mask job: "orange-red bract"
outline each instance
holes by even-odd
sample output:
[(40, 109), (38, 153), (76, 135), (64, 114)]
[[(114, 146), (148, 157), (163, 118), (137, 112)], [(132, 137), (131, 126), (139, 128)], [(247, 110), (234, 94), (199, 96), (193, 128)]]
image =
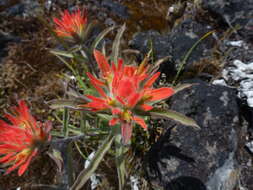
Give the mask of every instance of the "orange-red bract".
[(74, 36), (78, 36), (82, 38), (82, 37), (84, 30), (85, 27), (87, 23), (87, 11), (85, 10), (81, 12), (80, 9), (77, 9), (77, 10), (72, 13), (71, 13), (67, 10), (65, 10), (62, 14), (61, 12), (61, 17), (60, 19), (56, 18), (53, 18), (53, 20), (55, 24), (55, 30), (56, 34), (60, 37), (73, 38)]
[(157, 101), (165, 99), (174, 94), (174, 90), (168, 87), (164, 87), (156, 89), (153, 89), (153, 84), (160, 74), (159, 72), (158, 72), (151, 76), (148, 72), (148, 66), (144, 65), (136, 66), (123, 65), (123, 60), (119, 59), (117, 64), (113, 63), (109, 64), (105, 56), (100, 51), (94, 50), (94, 56), (101, 72), (100, 78), (98, 79), (90, 73), (87, 73), (91, 83), (100, 95), (100, 97), (96, 97), (91, 95), (86, 95), (90, 100), (90, 102), (81, 106), (89, 109), (92, 111), (100, 111), (109, 110), (113, 116), (113, 119), (109, 123), (110, 125), (121, 124), (121, 130), (124, 143), (127, 143), (131, 137), (132, 131), (132, 127), (134, 122), (138, 124), (145, 129), (147, 128), (146, 124), (143, 118), (137, 116), (138, 110), (144, 112), (152, 110), (153, 108), (152, 104)]
[(37, 122), (33, 116), (30, 113), (24, 101), (20, 100), (17, 107), (13, 107), (12, 111), (14, 115), (6, 114), (6, 118), (9, 120), (10, 124), (0, 119), (0, 163), (11, 166), (7, 169), (5, 174), (9, 173), (19, 167), (18, 174), (20, 177), (25, 172), (29, 165), (32, 159), (37, 155), (42, 144), (48, 141), (50, 141), (51, 137), (49, 133), (51, 126), (50, 122), (43, 123)]

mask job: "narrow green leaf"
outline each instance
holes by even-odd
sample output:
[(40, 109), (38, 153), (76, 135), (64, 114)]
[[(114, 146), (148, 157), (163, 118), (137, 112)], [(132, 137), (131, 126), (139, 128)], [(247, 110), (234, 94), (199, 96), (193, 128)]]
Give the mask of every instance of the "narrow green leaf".
[(89, 23), (86, 27), (86, 28), (81, 36), (83, 42), (84, 41), (89, 37), (89, 36), (91, 32), (93, 27), (95, 26), (95, 22), (93, 22)]
[(109, 121), (114, 117), (112, 115), (100, 113), (97, 113), (97, 116), (103, 120), (108, 121)]
[(74, 143), (79, 153), (83, 158), (83, 159), (87, 160), (87, 156), (85, 156), (83, 152), (81, 150), (77, 142), (78, 141), (74, 141)]
[(64, 162), (62, 157), (61, 152), (55, 149), (53, 149), (47, 152), (47, 153), (49, 156), (55, 163), (59, 172), (62, 172), (63, 166), (63, 162)]
[(148, 49), (150, 49), (147, 55), (148, 58), (150, 58), (152, 66), (154, 63), (154, 55), (153, 40), (150, 38), (149, 38), (147, 43)]
[(77, 75), (77, 73), (73, 67), (63, 58), (59, 55), (55, 54), (54, 55), (58, 58), (71, 70), (74, 75)]
[(196, 129), (200, 129), (200, 128), (196, 122), (192, 119), (178, 112), (172, 110), (168, 110), (153, 108), (155, 109), (153, 109), (149, 112), (151, 116), (161, 118), (168, 119), (166, 118), (172, 119), (181, 123), (184, 125), (195, 127)]
[(80, 61), (78, 62), (84, 62), (84, 64), (85, 64), (89, 62), (89, 58), (87, 57), (89, 57), (87, 53), (88, 52), (86, 52), (82, 50), (80, 50), (80, 52), (82, 56), (76, 56), (76, 59)]
[(193, 86), (193, 85), (197, 85), (195, 84), (180, 84), (182, 85), (178, 85), (174, 87), (173, 88), (175, 92), (176, 93), (187, 88), (189, 88)]
[(99, 164), (102, 160), (106, 153), (110, 148), (114, 139), (114, 137), (111, 133), (105, 140), (101, 146), (95, 154), (89, 165), (86, 169), (82, 170), (74, 183), (70, 189), (71, 190), (80, 190), (85, 184), (91, 176), (95, 171), (97, 168)]
[(114, 40), (112, 48), (112, 59), (116, 65), (117, 65), (119, 54), (120, 45), (120, 41), (124, 32), (126, 28), (126, 25), (125, 24), (121, 26)]
[(65, 51), (57, 50), (50, 50), (50, 54), (51, 53), (55, 55), (62, 56), (69, 58), (73, 58), (74, 57), (73, 53)]
[(49, 105), (51, 109), (55, 109), (64, 108), (68, 107), (66, 108), (76, 109), (80, 109), (80, 107), (78, 107), (78, 105), (83, 104), (85, 104), (84, 99), (81, 103), (81, 101), (71, 100), (61, 99), (63, 100), (53, 100), (48, 102)]
[(87, 101), (89, 100), (75, 89), (69, 87), (67, 91), (66, 90), (66, 95), (69, 95), (67, 96), (72, 97), (76, 99), (74, 100), (79, 99), (78, 102), (79, 100), (82, 101), (80, 100)]
[(204, 40), (209, 36), (215, 32), (215, 30), (211, 30), (213, 31), (210, 31), (203, 35), (199, 40), (195, 42), (191, 48), (187, 51), (184, 57), (179, 66), (179, 68), (173, 82), (173, 85), (175, 85), (179, 76), (181, 73), (184, 67), (187, 62), (187, 61), (195, 48)]
[(91, 46), (91, 50), (93, 51), (104, 37), (111, 31), (116, 27), (114, 26), (107, 28), (101, 32), (93, 42)]

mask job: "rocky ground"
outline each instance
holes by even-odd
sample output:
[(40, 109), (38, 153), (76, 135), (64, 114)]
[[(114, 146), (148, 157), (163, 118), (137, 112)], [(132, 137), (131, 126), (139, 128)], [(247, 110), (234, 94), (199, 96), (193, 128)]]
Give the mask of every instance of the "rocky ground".
[[(39, 19), (42, 15), (50, 24), (52, 15), (57, 15), (58, 11), (65, 8), (73, 9), (77, 5), (85, 5), (88, 9), (90, 19), (95, 19), (100, 24), (98, 28), (125, 23), (127, 24), (127, 31), (122, 45), (140, 52), (138, 59), (142, 58), (149, 49), (153, 48), (154, 60), (168, 56), (168, 60), (162, 64), (160, 69), (163, 74), (161, 82), (166, 84), (177, 83), (195, 83), (193, 87), (182, 91), (170, 99), (167, 103), (170, 108), (193, 118), (200, 124), (201, 130), (196, 130), (171, 121), (161, 122), (162, 129), (161, 135), (140, 160), (143, 166), (137, 168), (142, 171), (143, 175), (133, 174), (128, 189), (152, 189), (147, 183), (151, 183), (154, 189), (185, 190), (253, 190), (253, 167), (252, 163), (253, 145), (253, 19), (253, 2), (249, 0), (215, 0), (211, 1), (205, 0), (190, 1), (144, 0), (133, 1), (127, 0), (97, 0), (77, 1), (44, 0), (40, 1), (22, 0), (1, 0), (0, 5), (0, 101), (1, 113), (18, 98), (23, 98), (30, 102), (34, 112), (42, 119), (48, 118), (50, 114), (49, 108), (42, 103), (55, 98), (63, 94), (62, 81), (57, 75), (67, 71), (63, 64), (58, 61), (48, 53), (48, 49), (58, 46)], [(57, 189), (57, 179), (54, 168), (50, 162), (44, 165), (43, 160), (48, 158), (41, 158), (24, 177), (18, 178), (14, 173), (10, 176), (0, 176), (0, 189), (44, 189), (37, 184), (50, 184), (52, 189)], [(175, 77), (180, 69), (182, 71), (175, 82)], [(107, 187), (113, 189), (113, 183)], [(36, 171), (41, 170), (42, 175)], [(43, 170), (35, 167), (45, 168)]]

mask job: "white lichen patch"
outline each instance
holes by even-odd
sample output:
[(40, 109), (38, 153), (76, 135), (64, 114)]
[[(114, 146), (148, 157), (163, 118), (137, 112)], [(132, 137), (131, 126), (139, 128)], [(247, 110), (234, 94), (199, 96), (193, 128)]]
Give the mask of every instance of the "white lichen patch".
[(229, 82), (227, 81), (233, 81), (233, 83), (237, 83), (238, 87), (238, 91), (239, 91), (238, 95), (240, 98), (245, 97), (247, 98), (247, 102), (250, 107), (253, 107), (253, 61), (252, 63), (248, 63), (246, 64), (239, 60), (234, 60), (232, 65), (229, 67), (224, 69), (222, 73), (222, 77), (224, 78), (217, 80), (213, 81), (213, 84), (225, 85)]
[(209, 153), (209, 154), (213, 155), (217, 153), (217, 146), (215, 142), (214, 145), (210, 145), (209, 142), (207, 142), (206, 147), (206, 148)]
[(216, 80), (215, 80), (211, 83), (215, 85), (227, 86), (227, 85), (224, 79), (218, 79)]
[(229, 92), (225, 91), (222, 93), (222, 97), (221, 95), (220, 99), (223, 103), (224, 106), (227, 107), (229, 99), (228, 97), (228, 93)]
[(236, 47), (242, 47), (244, 44), (245, 43), (241, 40), (237, 40), (239, 41), (228, 41), (227, 44), (228, 45)]
[(174, 158), (172, 158), (168, 160), (166, 159), (162, 160), (162, 162), (166, 162), (166, 165), (167, 169), (173, 172), (175, 172), (180, 164), (179, 161), (178, 161)]
[(208, 126), (210, 120), (211, 122), (213, 119), (212, 113), (209, 106), (208, 108), (207, 106), (206, 112), (204, 114), (205, 117), (204, 118), (203, 124), (205, 124), (202, 126)]
[(130, 176), (130, 178), (131, 190), (139, 190), (138, 183), (139, 185), (139, 178), (135, 176)]

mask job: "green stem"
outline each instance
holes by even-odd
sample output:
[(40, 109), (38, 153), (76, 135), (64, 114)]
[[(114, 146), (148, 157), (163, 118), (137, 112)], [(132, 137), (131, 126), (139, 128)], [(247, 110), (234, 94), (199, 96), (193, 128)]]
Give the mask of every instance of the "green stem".
[(120, 126), (118, 126), (118, 129), (117, 134), (115, 138), (115, 153), (116, 151), (115, 157), (116, 165), (117, 169), (119, 190), (123, 190), (125, 183), (126, 175), (127, 177), (126, 170), (126, 166), (125, 153), (127, 152), (128, 148), (121, 142), (122, 138)]
[(69, 109), (68, 108), (64, 108), (63, 117), (63, 131), (64, 137), (68, 137), (69, 131), (68, 127), (69, 123)]
[(81, 150), (79, 146), (75, 140), (74, 143), (80, 155), (86, 160), (88, 159), (88, 156), (87, 158)]
[(86, 118), (84, 112), (81, 111), (80, 114), (81, 118), (80, 119), (80, 124), (81, 132), (84, 133), (85, 133), (86, 125)]
[(71, 186), (73, 184), (74, 178), (73, 173), (74, 175), (73, 168), (73, 153), (72, 146), (72, 142), (70, 142), (67, 146), (67, 166), (68, 170), (67, 168), (68, 180), (68, 184)]

